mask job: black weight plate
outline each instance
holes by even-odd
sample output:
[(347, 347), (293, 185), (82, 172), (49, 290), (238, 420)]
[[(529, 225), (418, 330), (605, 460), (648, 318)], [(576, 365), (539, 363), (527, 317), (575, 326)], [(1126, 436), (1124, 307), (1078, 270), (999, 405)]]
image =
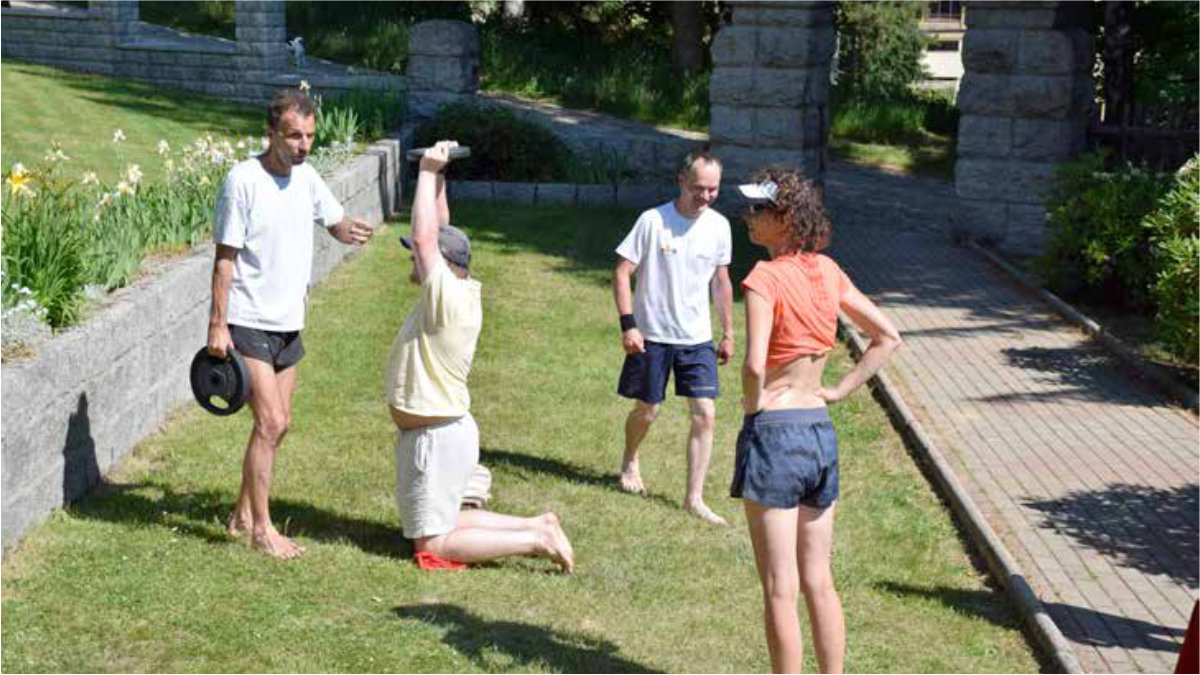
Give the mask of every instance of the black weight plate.
[[(457, 146), (449, 149), (449, 160), (455, 160), (470, 157), (471, 154), (469, 146)], [(419, 161), (423, 156), (427, 148), (423, 147), (419, 148), (414, 148), (407, 151), (406, 156), (410, 161)]]
[(227, 359), (223, 360), (210, 355), (206, 347), (202, 347), (196, 354), (192, 362), (190, 372), (190, 380), (193, 393), (198, 403), (207, 411), (218, 416), (232, 415), (242, 408), (248, 398), (250, 386), (249, 372), (242, 358), (231, 348)]

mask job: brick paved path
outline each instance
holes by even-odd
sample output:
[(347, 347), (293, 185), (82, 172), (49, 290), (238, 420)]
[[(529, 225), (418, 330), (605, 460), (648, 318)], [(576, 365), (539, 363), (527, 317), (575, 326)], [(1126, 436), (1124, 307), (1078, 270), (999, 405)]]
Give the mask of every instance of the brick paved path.
[(827, 196), (836, 224), (832, 252), (861, 289), (882, 305), (902, 331), (905, 343), (890, 369), (905, 399), (943, 452), (978, 506), (1015, 558), (1063, 634), (1072, 642), (1085, 669), (1095, 672), (1172, 672), (1198, 587), (1198, 492), (1200, 451), (1197, 421), (1143, 385), (1078, 331), (968, 250), (949, 243), (942, 232), (953, 186), (835, 165), (827, 178)]

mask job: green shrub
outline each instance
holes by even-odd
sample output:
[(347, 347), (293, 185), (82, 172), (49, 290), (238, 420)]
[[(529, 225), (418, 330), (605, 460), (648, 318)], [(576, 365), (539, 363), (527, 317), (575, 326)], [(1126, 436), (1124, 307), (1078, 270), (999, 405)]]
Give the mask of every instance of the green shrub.
[(1148, 228), (1141, 226), (1142, 219), (1154, 209), (1168, 184), (1156, 174), (1128, 164), (1115, 171), (1104, 171), (1104, 154), (1091, 153), (1058, 167), (1046, 202), (1049, 218), (1045, 253), (1038, 263), (1039, 269), (1051, 287), (1066, 295), (1098, 299), (1108, 304), (1148, 313), (1154, 308), (1152, 290), (1156, 283), (1153, 249)]
[(925, 46), (925, 39), (919, 28), (924, 3), (906, 2), (843, 2), (837, 4), (835, 16), (839, 39), (838, 86), (846, 91), (850, 99), (861, 101), (904, 101), (910, 97), (910, 88), (924, 77), (923, 57)]
[(534, 122), (520, 118), (510, 111), (501, 107), (451, 102), (440, 107), (434, 119), (419, 127), (413, 136), (416, 146), (427, 146), (444, 139), (453, 139), (471, 148), (472, 155), (469, 159), (452, 164), (450, 170), (455, 178), (471, 180), (500, 180), (516, 182), (541, 182), (562, 180), (567, 175), (571, 154), (567, 146), (548, 129)]
[(1156, 209), (1142, 221), (1152, 243), (1156, 275), (1154, 297), (1157, 306), (1156, 325), (1161, 339), (1172, 353), (1192, 364), (1197, 364), (1200, 348), (1200, 156), (1196, 156), (1180, 170), (1172, 188), (1161, 198)]
[(80, 308), (86, 277), (82, 237), (73, 215), (82, 210), (79, 200), (69, 196), (48, 194), (51, 189), (43, 183), (42, 194), (11, 195), (3, 201), (3, 267), (5, 279), (4, 309), (9, 309), (18, 299), (11, 289), (28, 289), (37, 304), (46, 310), (46, 317), (51, 326), (60, 327), (74, 322)]

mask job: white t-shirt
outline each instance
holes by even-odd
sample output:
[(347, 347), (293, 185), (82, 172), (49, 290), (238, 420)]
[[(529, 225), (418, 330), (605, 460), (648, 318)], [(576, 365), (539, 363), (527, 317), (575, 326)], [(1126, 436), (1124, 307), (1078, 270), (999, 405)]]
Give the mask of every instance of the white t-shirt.
[(284, 332), (303, 329), (308, 288), (311, 280), (314, 222), (329, 228), (343, 220), (344, 210), (315, 169), (306, 163), (293, 167), (289, 177), (281, 177), (270, 174), (256, 157), (238, 163), (230, 171), (219, 192), (214, 221), (214, 242), (239, 249), (235, 261), (228, 310), (228, 323), (258, 329)]
[(470, 405), (468, 378), (482, 324), (481, 284), (472, 278), (461, 279), (454, 274), (439, 254), (436, 263), (421, 284), (418, 302), (406, 319), (393, 343), (386, 374), (387, 397), (390, 405), (400, 411), (428, 417), (451, 417), (468, 414)]
[(633, 312), (640, 331), (647, 340), (671, 344), (697, 344), (712, 340), (709, 284), (718, 267), (730, 265), (732, 252), (730, 225), (726, 218), (711, 208), (706, 209), (695, 219), (686, 218), (677, 211), (672, 201), (641, 214), (631, 231), (616, 250), (619, 255), (637, 265)]

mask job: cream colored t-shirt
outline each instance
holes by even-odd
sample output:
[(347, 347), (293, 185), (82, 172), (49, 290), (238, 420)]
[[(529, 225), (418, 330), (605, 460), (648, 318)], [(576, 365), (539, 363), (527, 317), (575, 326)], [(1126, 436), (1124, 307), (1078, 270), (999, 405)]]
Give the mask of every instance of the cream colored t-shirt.
[(465, 415), (469, 412), (470, 398), (467, 381), (482, 324), (481, 285), (475, 279), (459, 279), (439, 255), (435, 266), (428, 273), (420, 288), (418, 303), (406, 319), (393, 343), (386, 374), (388, 399), (391, 406), (409, 414), (433, 417), (448, 417)]

